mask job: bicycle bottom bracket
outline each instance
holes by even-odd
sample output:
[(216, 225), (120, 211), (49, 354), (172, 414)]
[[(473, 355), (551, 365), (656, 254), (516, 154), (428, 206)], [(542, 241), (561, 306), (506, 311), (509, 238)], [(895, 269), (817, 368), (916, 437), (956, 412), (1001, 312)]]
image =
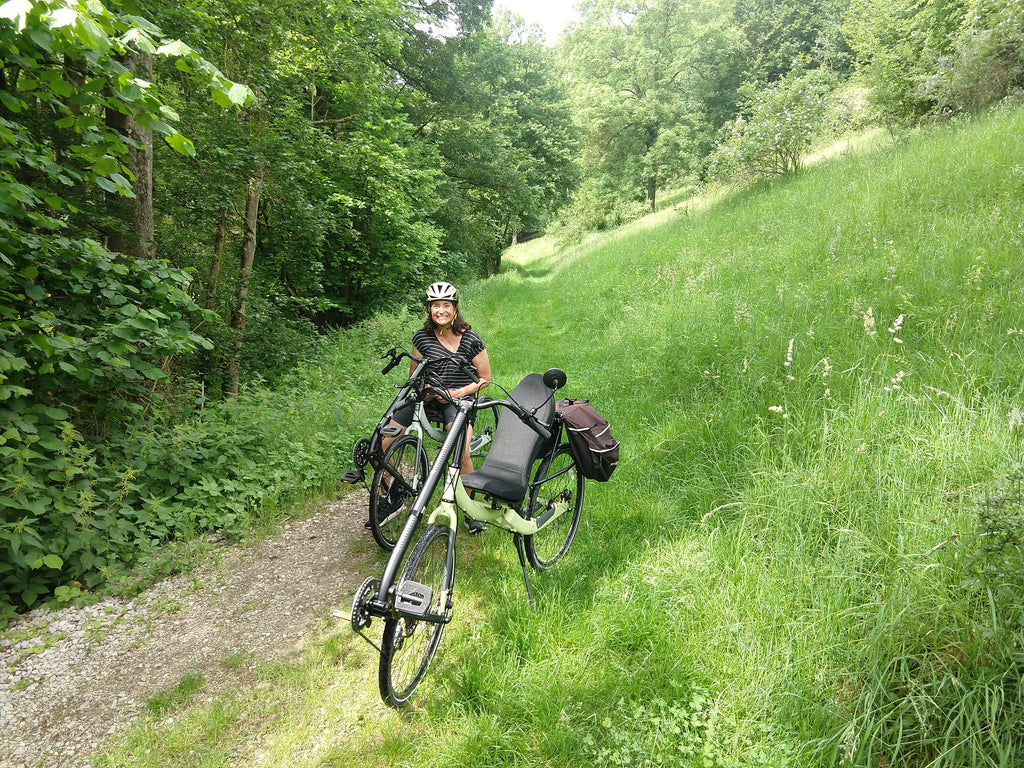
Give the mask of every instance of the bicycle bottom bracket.
[(356, 592), (353, 601), (350, 620), (353, 630), (358, 632), (370, 626), (371, 617), (365, 605), (368, 600), (377, 593), (381, 581), (373, 576), (365, 580)]

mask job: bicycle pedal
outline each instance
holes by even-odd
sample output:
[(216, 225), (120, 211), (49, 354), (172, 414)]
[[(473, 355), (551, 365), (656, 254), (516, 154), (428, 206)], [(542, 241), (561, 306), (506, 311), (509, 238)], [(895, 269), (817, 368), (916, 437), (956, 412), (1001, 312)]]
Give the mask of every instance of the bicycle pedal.
[(402, 434), (407, 428), (396, 425), (388, 425), (380, 429), (381, 434), (388, 437), (396, 437)]
[(408, 580), (400, 583), (396, 592), (395, 607), (398, 612), (419, 617), (423, 617), (430, 607), (433, 593), (431, 587)]
[(356, 484), (364, 481), (364, 474), (361, 470), (351, 469), (345, 472), (341, 477), (342, 482), (346, 484)]

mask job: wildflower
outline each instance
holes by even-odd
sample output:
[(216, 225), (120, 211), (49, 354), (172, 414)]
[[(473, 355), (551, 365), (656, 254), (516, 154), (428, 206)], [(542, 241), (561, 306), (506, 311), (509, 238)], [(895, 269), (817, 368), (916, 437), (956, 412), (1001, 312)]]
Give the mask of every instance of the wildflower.
[(1024, 414), (1019, 409), (1015, 408), (1010, 412), (1008, 426), (1010, 431), (1012, 432), (1024, 426)]
[(901, 329), (904, 321), (904, 315), (900, 314), (893, 322), (891, 326), (888, 328), (888, 332), (893, 335), (893, 341), (898, 344), (903, 344), (902, 340), (897, 335)]
[(869, 307), (863, 316), (863, 320), (864, 328), (868, 335), (873, 337), (877, 335), (875, 328), (875, 321), (871, 307)]
[(895, 377), (890, 378), (891, 385), (883, 388), (887, 392), (894, 392), (901, 389), (901, 383), (905, 375), (905, 371), (900, 370)]
[(769, 406), (768, 410), (771, 412), (781, 416), (784, 419), (788, 419), (788, 413), (786, 413), (783, 406), (776, 405), (774, 406)]

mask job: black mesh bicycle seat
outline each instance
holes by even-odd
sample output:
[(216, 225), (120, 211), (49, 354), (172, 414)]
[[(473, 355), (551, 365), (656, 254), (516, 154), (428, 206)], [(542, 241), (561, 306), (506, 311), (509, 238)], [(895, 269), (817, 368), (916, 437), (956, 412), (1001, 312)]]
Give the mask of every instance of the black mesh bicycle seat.
[[(498, 421), (490, 449), (481, 467), (476, 471), (462, 475), (462, 482), (467, 489), (480, 492), (515, 506), (520, 505), (526, 495), (533, 463), (541, 453), (545, 440), (508, 410)], [(555, 409), (552, 390), (545, 385), (541, 374), (533, 373), (525, 377), (511, 393), (510, 398), (529, 411), (536, 409), (536, 417), (542, 424), (552, 425)]]

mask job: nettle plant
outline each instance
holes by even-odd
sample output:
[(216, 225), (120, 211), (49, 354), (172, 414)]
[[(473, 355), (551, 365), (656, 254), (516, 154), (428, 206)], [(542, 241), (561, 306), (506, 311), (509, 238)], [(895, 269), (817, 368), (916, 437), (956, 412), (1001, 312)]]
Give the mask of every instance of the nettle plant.
[(31, 606), (61, 583), (75, 578), (94, 584), (120, 551), (130, 550), (134, 529), (115, 500), (130, 495), (130, 487), (97, 483), (99, 459), (82, 436), (102, 434), (132, 421), (154, 397), (154, 383), (166, 378), (162, 367), (170, 356), (195, 349), (206, 342), (191, 329), (202, 313), (187, 294), (189, 275), (160, 260), (141, 260), (113, 253), (75, 229), (76, 202), (89, 194), (133, 197), (129, 156), (134, 144), (105, 119), (112, 113), (131, 116), (140, 127), (161, 136), (176, 152), (194, 154), (192, 144), (173, 127), (178, 117), (160, 102), (151, 84), (137, 77), (121, 63), (127, 53), (175, 57), (179, 67), (209, 83), (214, 99), (224, 106), (242, 105), (253, 99), (249, 89), (229, 81), (181, 42), (161, 40), (160, 30), (139, 17), (112, 13), (95, 0), (9, 0), (0, 4), (0, 580), (0, 620), (14, 605)]

